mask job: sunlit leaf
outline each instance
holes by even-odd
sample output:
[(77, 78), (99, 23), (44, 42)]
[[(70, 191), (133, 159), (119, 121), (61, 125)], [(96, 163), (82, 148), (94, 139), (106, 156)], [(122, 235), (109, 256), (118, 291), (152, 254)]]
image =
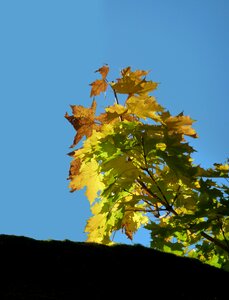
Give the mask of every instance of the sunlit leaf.
[(145, 95), (136, 96), (132, 96), (127, 99), (126, 104), (128, 109), (130, 113), (137, 115), (140, 118), (146, 119), (147, 117), (152, 119), (155, 121), (160, 121), (160, 117), (157, 113), (163, 111), (163, 108), (159, 105), (154, 97), (147, 95), (143, 94)]
[(109, 66), (107, 65), (105, 65), (103, 66), (94, 72), (99, 72), (102, 76), (103, 77), (101, 78), (105, 80), (109, 71)]
[(72, 148), (78, 144), (81, 139), (85, 136), (87, 137), (91, 136), (93, 129), (97, 129), (99, 127), (98, 126), (95, 122), (96, 101), (94, 99), (90, 108), (86, 108), (80, 105), (71, 105), (73, 115), (69, 116), (67, 112), (64, 117), (69, 121), (77, 132), (74, 138), (73, 144), (69, 147)]
[(92, 86), (90, 96), (91, 97), (100, 95), (100, 93), (105, 92), (107, 88), (108, 84), (107, 83), (104, 79), (100, 79), (95, 81), (90, 84)]

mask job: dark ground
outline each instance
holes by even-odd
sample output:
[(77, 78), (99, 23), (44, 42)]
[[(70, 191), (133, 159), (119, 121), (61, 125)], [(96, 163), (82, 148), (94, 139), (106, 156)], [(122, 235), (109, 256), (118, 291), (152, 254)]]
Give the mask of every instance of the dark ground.
[(0, 270), (1, 274), (0, 285), (0, 300), (10, 299), (15, 300), (36, 300), (44, 299), (48, 300), (101, 299), (141, 299), (145, 300), (154, 299), (195, 299), (206, 300), (229, 299), (229, 272), (224, 271), (201, 263), (194, 259), (178, 257), (174, 255), (160, 252), (141, 246), (117, 245), (112, 247), (84, 242), (60, 241), (41, 241), (22, 236), (0, 235)]

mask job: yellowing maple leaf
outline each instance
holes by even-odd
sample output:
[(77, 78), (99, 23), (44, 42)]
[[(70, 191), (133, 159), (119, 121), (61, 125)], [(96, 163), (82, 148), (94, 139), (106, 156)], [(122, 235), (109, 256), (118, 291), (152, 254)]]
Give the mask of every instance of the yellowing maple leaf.
[(146, 75), (150, 72), (149, 71), (139, 70), (133, 71), (135, 72), (131, 71), (131, 67), (129, 66), (121, 70), (121, 74), (123, 77), (126, 76), (132, 76), (130, 77), (141, 79), (141, 77)]
[(84, 230), (87, 234), (88, 232), (87, 242), (103, 243), (102, 242), (104, 237), (106, 221), (106, 215), (102, 214), (98, 214), (94, 215), (90, 218), (88, 220)]
[(111, 83), (111, 86), (116, 93), (125, 94), (131, 95), (136, 94), (146, 93), (156, 89), (156, 88), (158, 84), (154, 82), (150, 81), (146, 81), (145, 79), (142, 79), (142, 76), (147, 74), (149, 72), (139, 70), (132, 72), (130, 67), (124, 68), (121, 72), (122, 77), (118, 79), (116, 83)]
[(108, 212), (104, 212), (104, 213), (101, 212), (104, 204), (102, 201), (98, 201), (100, 202), (96, 202), (91, 208), (91, 211), (93, 215), (92, 217), (88, 219), (87, 223), (84, 230), (88, 235), (87, 236), (87, 242), (103, 243), (104, 244), (111, 245), (114, 243), (110, 241), (111, 228), (109, 229), (107, 225), (107, 220)]
[(152, 91), (156, 89), (158, 85), (158, 83), (151, 81), (149, 81), (143, 80), (140, 85), (141, 86), (141, 90), (137, 93), (140, 94), (145, 94)]
[[(122, 220), (122, 228), (129, 239), (133, 240), (133, 235), (142, 225), (146, 225), (147, 224), (149, 220), (147, 216), (143, 215), (144, 214), (138, 211), (134, 211), (133, 207), (129, 212), (127, 206), (126, 211)], [(136, 205), (135, 209), (137, 207)]]
[(102, 181), (102, 175), (98, 170), (99, 166), (96, 160), (95, 159), (91, 159), (91, 160), (87, 162), (83, 162), (81, 165), (79, 175), (78, 173), (75, 177), (74, 174), (71, 178), (71, 181), (69, 185), (72, 191), (80, 190), (86, 186), (86, 191), (85, 193), (91, 205), (97, 197), (98, 196), (98, 192), (103, 190), (104, 189), (104, 185)]
[(128, 108), (123, 106), (119, 104), (115, 104), (112, 106), (108, 106), (110, 107), (105, 108), (106, 113), (99, 114), (101, 115), (95, 118), (97, 120), (103, 124), (111, 123), (113, 124), (117, 122), (120, 122), (120, 117), (122, 121), (126, 120), (129, 121), (133, 121), (138, 119), (128, 113)]
[(146, 119), (148, 117), (154, 120), (155, 121), (160, 121), (160, 117), (157, 112), (163, 111), (163, 107), (159, 105), (154, 97), (147, 95), (143, 95), (137, 96), (133, 96), (129, 97), (126, 101), (127, 109), (128, 107), (128, 112), (136, 115), (140, 118)]
[(131, 78), (132, 77), (124, 77), (120, 79), (119, 78), (117, 83), (112, 83), (111, 86), (115, 91), (116, 93), (125, 94), (133, 94), (137, 93), (142, 89), (139, 82), (136, 82), (136, 80)]
[(166, 125), (170, 134), (173, 134), (174, 132), (193, 137), (193, 138), (197, 138), (198, 136), (196, 132), (191, 126), (193, 124), (194, 120), (193, 120), (188, 116), (184, 116), (183, 113), (180, 114), (176, 116), (170, 116), (163, 120)]

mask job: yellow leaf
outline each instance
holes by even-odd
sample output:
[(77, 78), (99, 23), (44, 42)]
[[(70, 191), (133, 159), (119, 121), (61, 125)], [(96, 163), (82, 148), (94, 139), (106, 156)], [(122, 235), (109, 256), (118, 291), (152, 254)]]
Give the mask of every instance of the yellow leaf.
[(159, 105), (154, 97), (147, 95), (141, 95), (139, 96), (132, 96), (127, 99), (126, 104), (128, 108), (128, 112), (136, 115), (140, 118), (144, 119), (148, 117), (154, 120), (155, 121), (160, 121), (160, 117), (157, 113), (164, 110), (163, 109), (160, 105)]
[(118, 113), (116, 114), (121, 115), (127, 111), (127, 108), (119, 104), (115, 104), (112, 106), (108, 106), (110, 107), (105, 108), (106, 112), (114, 113)]
[(130, 67), (124, 68), (121, 72), (122, 77), (118, 79), (116, 83), (111, 83), (111, 86), (116, 93), (134, 95), (132, 94), (137, 94), (146, 93), (156, 89), (156, 88), (158, 84), (154, 82), (150, 81), (146, 81), (142, 76), (148, 74), (148, 71), (137, 70), (133, 72), (132, 72)]
[(136, 82), (136, 80), (131, 78), (132, 77), (125, 77), (117, 80), (119, 81), (116, 83), (111, 84), (111, 86), (115, 91), (116, 92), (122, 94), (133, 94), (137, 93), (142, 89), (139, 82)]
[[(143, 225), (147, 224), (149, 220), (147, 216), (143, 215), (143, 213), (142, 212), (134, 211), (134, 209), (133, 209), (129, 211), (127, 206), (125, 214), (122, 220), (122, 228), (129, 239), (133, 240), (133, 234)], [(137, 209), (137, 206), (136, 207)]]
[[(194, 120), (193, 120), (188, 116), (184, 116), (182, 112), (181, 114), (180, 114), (176, 116), (170, 116), (163, 120), (167, 127), (170, 133), (173, 134), (174, 132), (189, 136), (196, 138), (198, 137), (196, 131), (190, 126), (193, 124)], [(166, 117), (166, 114), (165, 115)]]
[(101, 115), (95, 118), (97, 120), (103, 124), (110, 123), (115, 124), (113, 123), (120, 122), (120, 118), (123, 120), (131, 121), (135, 121), (137, 118), (129, 114), (127, 108), (119, 104), (115, 104), (112, 106), (108, 106), (110, 107), (105, 108), (106, 113), (99, 114)]
[(135, 72), (131, 71), (131, 67), (129, 66), (121, 70), (121, 74), (123, 77), (126, 76), (131, 76), (132, 78), (141, 79), (141, 77), (146, 75), (150, 72), (149, 71), (139, 70), (133, 71)]
[(141, 89), (142, 88), (139, 92), (139, 94), (144, 94), (152, 91), (156, 89), (158, 85), (158, 83), (151, 81), (149, 81), (143, 80), (140, 85), (141, 85)]
[(196, 188), (200, 188), (201, 187), (199, 181), (195, 181), (194, 184)]
[(72, 191), (79, 190), (86, 186), (86, 193), (85, 193), (91, 205), (97, 197), (98, 196), (98, 192), (103, 190), (104, 189), (104, 185), (102, 181), (102, 176), (99, 172), (99, 166), (95, 159), (91, 159), (91, 161), (87, 162), (82, 162), (80, 170), (80, 174), (75, 176), (72, 176), (69, 186), (72, 190)]
[(105, 229), (106, 219), (106, 215), (102, 214), (97, 214), (88, 219), (86, 226), (84, 231), (88, 233), (87, 242), (91, 242), (102, 243), (104, 235)]
[(167, 146), (166, 145), (165, 143), (157, 143), (156, 146), (157, 151), (158, 150), (165, 151)]
[(225, 165), (221, 164), (215, 164), (216, 169), (222, 171), (229, 171), (229, 164), (223, 164)]

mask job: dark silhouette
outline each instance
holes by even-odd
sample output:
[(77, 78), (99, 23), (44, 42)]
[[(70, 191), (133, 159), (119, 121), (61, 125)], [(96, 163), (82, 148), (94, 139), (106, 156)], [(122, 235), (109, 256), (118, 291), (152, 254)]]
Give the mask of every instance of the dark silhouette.
[(179, 257), (175, 255), (161, 252), (139, 245), (134, 246), (128, 245), (117, 245), (111, 247), (94, 243), (74, 242), (68, 240), (60, 241), (51, 240), (51, 241), (36, 240), (28, 237), (8, 235), (0, 235), (0, 265), (1, 275), (0, 300), (16, 299), (25, 300), (29, 299), (34, 300), (47, 299), (51, 300), (97, 299), (167, 299), (196, 299), (207, 300), (228, 299), (229, 272), (201, 263), (195, 259)]

